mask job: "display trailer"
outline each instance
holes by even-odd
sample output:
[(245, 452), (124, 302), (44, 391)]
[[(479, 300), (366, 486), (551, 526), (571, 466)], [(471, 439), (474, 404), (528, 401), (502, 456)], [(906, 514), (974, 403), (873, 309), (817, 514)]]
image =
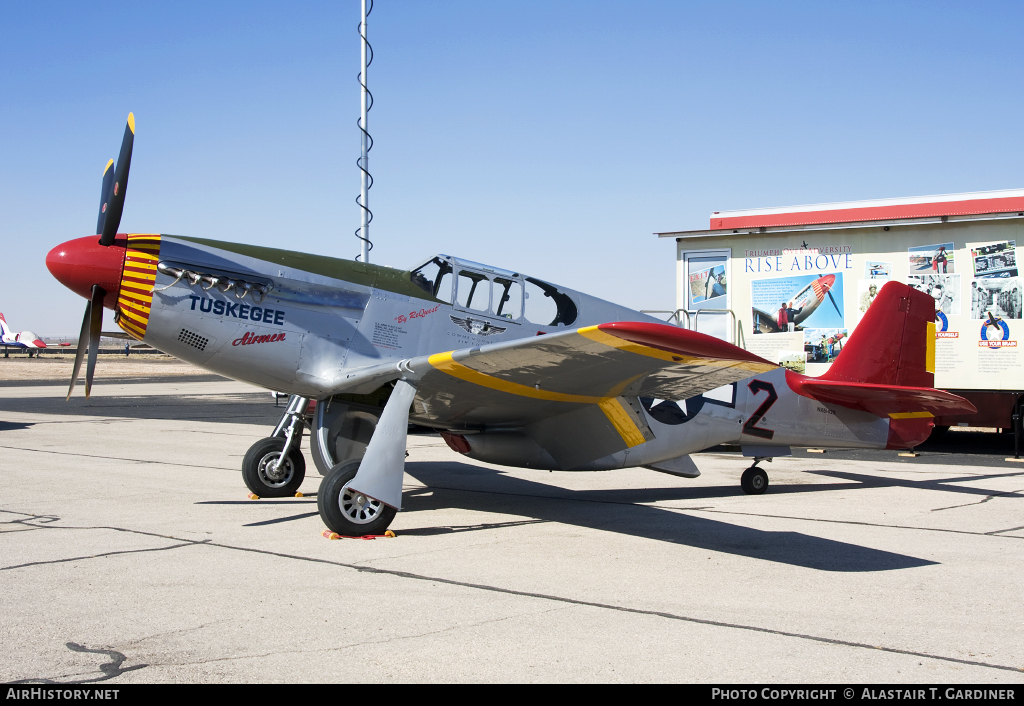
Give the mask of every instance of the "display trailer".
[(936, 302), (935, 386), (968, 398), (978, 409), (977, 414), (935, 418), (936, 429), (941, 432), (952, 425), (1012, 429), (1020, 435), (1019, 413), (1024, 387), (1019, 341), (1024, 333), (1022, 317), (1022, 279), (1016, 259), (1016, 242), (1024, 238), (1024, 193), (1024, 189), (947, 195), (714, 212), (707, 230), (657, 233), (660, 238), (675, 238), (677, 245), (677, 309), (672, 318), (680, 325), (719, 337), (802, 374), (820, 375), (828, 369), (886, 281), (905, 282), (933, 296)]

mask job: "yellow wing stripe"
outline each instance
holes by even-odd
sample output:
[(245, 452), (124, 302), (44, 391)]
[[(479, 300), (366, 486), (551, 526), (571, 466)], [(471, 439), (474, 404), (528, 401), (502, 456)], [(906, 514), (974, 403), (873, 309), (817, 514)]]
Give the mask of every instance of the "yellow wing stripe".
[(601, 410), (613, 425), (628, 447), (634, 447), (644, 443), (646, 439), (629, 413), (617, 398), (607, 398), (598, 403)]
[(747, 370), (752, 373), (767, 372), (774, 369), (778, 366), (752, 362), (705, 358), (673, 353), (626, 340), (600, 330), (598, 326), (578, 328), (577, 333), (586, 338), (614, 348), (676, 364), (691, 365), (700, 365), (716, 367), (735, 367), (741, 370)]
[(890, 413), (889, 417), (893, 419), (907, 419), (926, 418), (930, 418), (934, 416), (932, 413), (924, 411), (917, 411), (919, 412)]
[(598, 326), (591, 326), (578, 329), (577, 333), (586, 338), (607, 346), (670, 362), (684, 362), (684, 356), (674, 355), (668, 352), (634, 343), (612, 335), (600, 330)]
[(596, 404), (601, 402), (604, 398), (592, 396), (576, 395), (554, 392), (504, 380), (476, 371), (453, 360), (453, 351), (432, 355), (428, 360), (429, 364), (436, 369), (459, 379), (479, 385), (483, 387), (524, 397), (543, 400), (587, 404)]
[(597, 404), (629, 447), (636, 446), (645, 442), (644, 436), (630, 415), (616, 398), (609, 398), (561, 393), (545, 390), (500, 379), (472, 369), (453, 360), (453, 351), (430, 356), (428, 361), (431, 366), (440, 371), (457, 378), (486, 388), (534, 399), (585, 404)]

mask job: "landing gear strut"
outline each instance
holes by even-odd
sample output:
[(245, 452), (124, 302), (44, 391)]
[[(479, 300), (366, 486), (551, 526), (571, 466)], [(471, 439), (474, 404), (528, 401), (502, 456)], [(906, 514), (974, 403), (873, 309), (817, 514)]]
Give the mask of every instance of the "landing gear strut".
[(772, 461), (771, 457), (756, 457), (753, 465), (744, 471), (741, 477), (741, 488), (745, 494), (754, 495), (758, 495), (762, 494), (767, 490), (769, 483), (767, 472), (756, 465), (763, 460)]
[(259, 440), (249, 448), (243, 460), (242, 467), (243, 479), (249, 490), (258, 497), (284, 497), (293, 496), (301, 485), (305, 472), (305, 462), (299, 447), (304, 427), (308, 424), (304, 414), (310, 399), (293, 395), (284, 414), (270, 437)]

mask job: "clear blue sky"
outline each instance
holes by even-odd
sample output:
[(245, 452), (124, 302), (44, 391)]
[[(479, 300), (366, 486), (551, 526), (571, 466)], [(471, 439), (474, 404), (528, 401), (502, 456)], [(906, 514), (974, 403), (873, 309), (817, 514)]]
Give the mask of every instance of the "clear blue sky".
[[(674, 242), (655, 239), (653, 231), (703, 228), (714, 210), (1022, 187), (1024, 97), (1024, 3), (821, 3), (379, 0), (369, 21), (376, 58), (369, 75), (376, 102), (369, 121), (376, 144), (371, 156), (374, 262), (406, 267), (439, 251), (527, 273), (639, 308), (671, 308), (674, 301)], [(0, 1), (0, 233), (4, 285), (0, 306), (13, 327), (45, 334), (77, 333), (85, 303), (48, 276), (44, 255), (57, 242), (91, 233), (95, 224), (102, 168), (117, 152), (127, 112), (136, 112), (137, 136), (122, 231), (175, 233), (350, 257), (357, 253), (358, 133), (358, 0), (323, 2), (25, 3)]]

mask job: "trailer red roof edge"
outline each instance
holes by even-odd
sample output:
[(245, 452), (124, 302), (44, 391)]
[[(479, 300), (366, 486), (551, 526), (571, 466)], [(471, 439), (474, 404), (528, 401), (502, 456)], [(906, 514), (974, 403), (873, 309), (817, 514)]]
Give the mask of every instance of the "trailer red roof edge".
[(1024, 212), (1024, 196), (970, 200), (840, 208), (832, 210), (804, 211), (785, 213), (727, 216), (723, 214), (712, 215), (710, 225), (712, 230), (797, 225), (810, 225), (905, 218), (933, 217), (990, 213)]

